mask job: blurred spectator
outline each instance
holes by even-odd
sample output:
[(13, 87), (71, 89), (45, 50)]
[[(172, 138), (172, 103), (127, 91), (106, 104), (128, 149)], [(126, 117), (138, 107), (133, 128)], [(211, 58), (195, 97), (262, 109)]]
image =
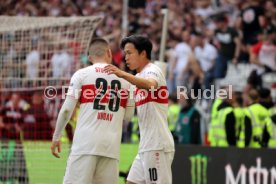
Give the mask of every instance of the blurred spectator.
[(198, 44), (195, 48), (195, 56), (198, 61), (199, 61), (201, 68), (204, 73), (204, 85), (205, 89), (210, 89), (213, 80), (213, 76), (212, 76), (215, 63), (215, 59), (217, 58), (217, 49), (212, 45), (211, 45), (203, 34), (199, 34), (198, 37)]
[(167, 83), (169, 94), (173, 94), (174, 93), (176, 89), (174, 77), (174, 70), (173, 68), (175, 64), (175, 49), (174, 49), (177, 43), (177, 41), (175, 40), (170, 40), (168, 43), (168, 48), (165, 54), (167, 62)]
[(183, 144), (201, 144), (201, 138), (200, 121), (201, 117), (199, 112), (196, 109), (194, 105), (194, 99), (192, 99), (191, 95), (181, 95), (179, 100), (180, 106), (181, 104), (181, 109), (176, 125), (175, 134), (177, 137), (176, 143)]
[(31, 104), (30, 108), (27, 111), (24, 120), (24, 139), (39, 140), (51, 140), (52, 136), (52, 129), (50, 123), (50, 117), (47, 115), (45, 106), (43, 98), (43, 94), (41, 91), (37, 91), (32, 95)]
[(26, 60), (26, 77), (29, 79), (35, 79), (39, 77), (39, 66), (40, 58), (40, 54), (38, 50), (38, 46), (36, 45), (32, 45), (32, 51), (27, 55)]
[(123, 60), (123, 55), (120, 48), (119, 47), (119, 42), (117, 41), (113, 41), (112, 43), (111, 41), (110, 47), (111, 45), (112, 55), (113, 64), (122, 69), (123, 69), (124, 65)]
[(1, 146), (1, 150), (9, 153), (9, 156), (5, 156), (1, 158), (0, 171), (0, 182), (2, 181), (5, 183), (13, 183), (28, 184), (29, 182), (23, 148), (23, 145), (21, 141), (22, 137), (23, 121), (24, 117), (24, 113), (30, 106), (22, 99), (18, 93), (12, 93), (9, 101), (5, 105), (2, 109), (0, 115), (0, 132)]
[(72, 56), (65, 50), (67, 49), (63, 47), (65, 46), (59, 45), (57, 49), (57, 50), (52, 57), (51, 61), (53, 73), (52, 74), (53, 78), (57, 78), (56, 79), (64, 77), (70, 77), (71, 73), (71, 67), (72, 61), (73, 63)]
[(260, 76), (258, 75), (256, 70), (253, 70), (250, 74), (247, 80), (247, 82), (243, 89), (242, 93), (243, 99), (243, 106), (245, 107), (249, 105), (250, 104), (249, 100), (249, 96), (248, 95), (251, 89), (257, 89), (261, 88), (262, 84), (262, 80)]
[(0, 119), (0, 125), (1, 131), (0, 136), (1, 134), (1, 139), (7, 139), (20, 140), (23, 127), (24, 118), (24, 114), (27, 109), (29, 108), (29, 104), (21, 98), (19, 94), (14, 92), (12, 94), (10, 99), (1, 110)]
[(197, 0), (199, 1), (195, 1), (195, 6), (196, 6), (194, 11), (195, 13), (195, 14), (199, 15), (205, 19), (209, 17), (212, 13), (213, 14), (215, 10), (213, 8), (211, 4), (211, 0)]
[(192, 35), (190, 40), (189, 44), (191, 47), (191, 51), (192, 51), (188, 57), (188, 62), (183, 72), (183, 75), (184, 83), (188, 90), (189, 91), (193, 90), (193, 95), (195, 95), (194, 98), (198, 97), (199, 90), (200, 92), (201, 90), (202, 83), (204, 75), (204, 74), (197, 59), (195, 55), (195, 48), (199, 41), (199, 39), (196, 35)]
[(246, 0), (246, 1), (242, 8), (240, 16), (237, 20), (237, 24), (239, 28), (241, 28), (243, 35), (242, 33), (243, 38), (242, 40), (245, 45), (249, 45), (253, 44), (257, 42), (257, 36), (258, 32), (262, 31), (262, 30), (265, 25), (265, 20), (263, 7), (260, 6), (258, 0)]
[(218, 48), (218, 57), (215, 64), (214, 73), (214, 79), (223, 78), (226, 76), (227, 66), (228, 62), (232, 62), (233, 64), (237, 64), (239, 55), (240, 53), (240, 39), (238, 34), (236, 30), (232, 28), (228, 27), (228, 24), (226, 18), (223, 13), (215, 17), (215, 21), (217, 27), (215, 31), (215, 38), (216, 44)]
[(272, 27), (270, 27), (267, 31), (267, 33), (263, 35), (263, 40), (253, 45), (252, 46), (250, 52), (250, 63), (253, 64), (253, 68), (257, 70), (258, 75), (268, 72), (276, 72), (276, 29)]
[(168, 108), (168, 124), (169, 128), (173, 135), (174, 137), (175, 135), (174, 131), (175, 129), (177, 120), (178, 120), (180, 109), (180, 105), (178, 103), (177, 95), (176, 93), (169, 95)]
[(130, 14), (129, 18), (129, 22), (128, 27), (129, 34), (137, 34), (141, 26), (140, 25), (138, 21), (139, 19), (139, 14)]
[(184, 85), (184, 81), (185, 69), (188, 62), (188, 58), (192, 51), (190, 46), (189, 45), (190, 35), (190, 31), (188, 30), (183, 30), (181, 34), (182, 41), (176, 45), (174, 53), (175, 53), (175, 58), (170, 68), (172, 70), (168, 73), (170, 74), (169, 79), (169, 83), (171, 83), (167, 85), (170, 85), (174, 87), (174, 89), (170, 91), (175, 91), (177, 86), (182, 86)]

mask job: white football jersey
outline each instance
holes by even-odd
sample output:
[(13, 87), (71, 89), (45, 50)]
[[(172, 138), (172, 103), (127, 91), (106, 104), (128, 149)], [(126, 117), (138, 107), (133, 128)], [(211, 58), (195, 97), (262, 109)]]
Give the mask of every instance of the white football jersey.
[(103, 68), (107, 65), (102, 63), (98, 63), (79, 70), (72, 76), (67, 95), (79, 99), (80, 105), (80, 110), (77, 121), (77, 124), (73, 140), (71, 155), (84, 155), (84, 154), (105, 156), (112, 158), (119, 159), (119, 151), (121, 140), (123, 117), (124, 119), (125, 109), (132, 102), (128, 98), (128, 91), (130, 88), (130, 83), (123, 79), (113, 74), (110, 75), (103, 72)]
[(135, 96), (135, 102), (137, 109), (139, 125), (140, 134), (140, 138), (139, 153), (147, 151), (158, 150), (163, 150), (166, 152), (174, 151), (174, 143), (172, 135), (168, 127), (167, 117), (168, 111), (168, 92), (165, 78), (161, 70), (155, 64), (149, 63), (144, 68), (137, 76), (142, 77), (148, 79), (153, 79), (157, 81), (158, 85), (158, 89), (148, 90), (136, 89)]

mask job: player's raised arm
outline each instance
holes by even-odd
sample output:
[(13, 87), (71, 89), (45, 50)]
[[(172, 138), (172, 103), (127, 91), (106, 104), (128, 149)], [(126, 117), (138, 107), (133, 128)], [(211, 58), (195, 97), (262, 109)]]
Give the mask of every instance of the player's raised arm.
[(158, 84), (156, 80), (150, 78), (146, 79), (138, 76), (135, 76), (126, 72), (121, 70), (115, 66), (110, 64), (106, 66), (105, 65), (104, 71), (109, 73), (110, 74), (114, 74), (121, 78), (125, 79), (126, 80), (137, 87), (137, 88), (142, 89), (152, 89), (152, 88), (156, 89), (158, 86)]

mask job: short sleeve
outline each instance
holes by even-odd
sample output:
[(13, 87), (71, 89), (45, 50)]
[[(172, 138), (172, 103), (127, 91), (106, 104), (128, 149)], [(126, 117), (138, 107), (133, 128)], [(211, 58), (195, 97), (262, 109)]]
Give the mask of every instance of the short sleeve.
[(81, 83), (81, 79), (79, 71), (77, 71), (72, 77), (70, 81), (70, 84), (68, 88), (67, 95), (68, 96), (72, 97), (76, 99), (79, 99), (81, 92), (81, 87), (82, 87)]
[(145, 78), (148, 79), (154, 79), (158, 84), (158, 86), (161, 86), (161, 77), (162, 79), (161, 75), (161, 71), (160, 71), (156, 68), (155, 67), (151, 67), (146, 71), (145, 72)]

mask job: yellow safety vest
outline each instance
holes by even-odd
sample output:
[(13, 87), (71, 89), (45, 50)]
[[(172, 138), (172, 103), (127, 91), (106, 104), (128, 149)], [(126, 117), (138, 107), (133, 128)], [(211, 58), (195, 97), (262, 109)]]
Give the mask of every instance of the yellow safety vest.
[(214, 144), (211, 146), (226, 147), (228, 146), (228, 142), (227, 142), (225, 126), (226, 118), (229, 113), (233, 112), (233, 108), (231, 107), (225, 107), (227, 108), (220, 109), (218, 112), (218, 119), (215, 120), (211, 126), (211, 127), (213, 131), (213, 138)]
[(271, 116), (276, 115), (276, 106), (275, 106), (269, 109), (269, 115)]
[(218, 106), (222, 103), (222, 100), (220, 99), (216, 99), (213, 104), (212, 107), (211, 113), (211, 117), (208, 131), (208, 139), (210, 143), (211, 146), (216, 146), (216, 144), (215, 140), (213, 136), (213, 131), (212, 126), (215, 122), (215, 125), (218, 118), (218, 109), (217, 111)]
[[(252, 126), (252, 134), (251, 139), (249, 145), (249, 147), (256, 148), (260, 148), (261, 146), (260, 142), (262, 137), (263, 131), (263, 129), (265, 125), (265, 120), (268, 116), (269, 118), (269, 113), (267, 109), (261, 105), (257, 103), (252, 105), (251, 105), (247, 108), (246, 109), (246, 116), (248, 116), (250, 118)], [(258, 139), (259, 141), (255, 140)]]
[(276, 125), (270, 117), (269, 116), (266, 120), (266, 125), (268, 132), (270, 136), (269, 142), (268, 143), (268, 147), (271, 148), (275, 148), (276, 150)]
[(168, 125), (171, 132), (175, 130), (177, 119), (178, 121), (179, 114), (181, 107), (180, 109), (180, 105), (176, 104), (173, 104), (169, 106), (168, 109)]

